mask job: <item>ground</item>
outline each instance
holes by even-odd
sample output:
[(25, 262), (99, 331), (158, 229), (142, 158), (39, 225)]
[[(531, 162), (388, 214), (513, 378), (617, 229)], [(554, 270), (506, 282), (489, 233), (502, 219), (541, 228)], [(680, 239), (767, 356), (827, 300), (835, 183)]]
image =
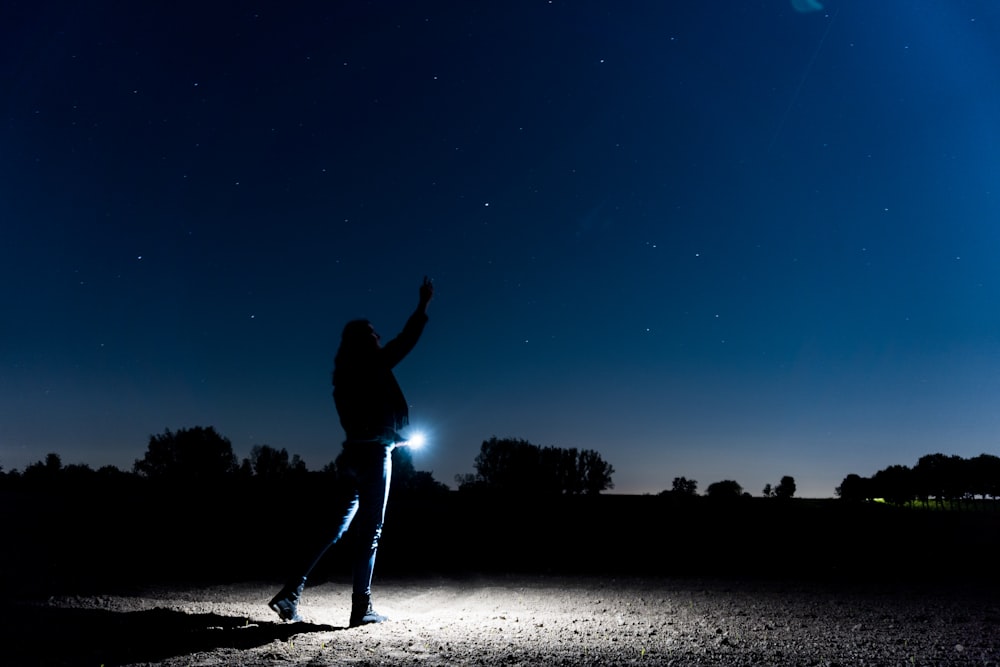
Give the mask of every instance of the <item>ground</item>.
[(346, 581), (327, 582), (307, 589), (300, 609), (304, 622), (282, 624), (266, 605), (278, 582), (254, 582), (215, 586), (170, 585), (115, 594), (60, 595), (43, 600), (21, 600), (6, 608), (3, 633), (10, 633), (0, 658), (1, 665), (160, 665), (170, 667), (237, 665), (251, 666), (332, 665), (564, 665), (646, 664), (656, 665), (1000, 665), (1000, 604), (994, 590), (967, 584), (900, 584), (684, 579), (491, 575), (487, 577), (378, 579), (374, 606), (391, 620), (378, 625), (347, 629), (351, 589)]

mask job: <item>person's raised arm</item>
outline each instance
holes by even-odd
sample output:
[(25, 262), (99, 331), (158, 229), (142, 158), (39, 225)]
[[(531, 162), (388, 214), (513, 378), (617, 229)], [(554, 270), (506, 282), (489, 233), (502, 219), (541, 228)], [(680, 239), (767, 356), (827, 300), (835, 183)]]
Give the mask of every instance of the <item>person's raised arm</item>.
[(433, 297), (434, 290), (433, 281), (426, 276), (424, 276), (423, 281), (420, 287), (419, 294), (418, 311), (425, 314), (427, 305)]
[(426, 308), (433, 296), (434, 290), (433, 282), (425, 276), (419, 290), (419, 299), (417, 308), (407, 321), (401, 333), (383, 347), (382, 352), (384, 360), (390, 368), (399, 363), (412, 349), (419, 339), (427, 321)]

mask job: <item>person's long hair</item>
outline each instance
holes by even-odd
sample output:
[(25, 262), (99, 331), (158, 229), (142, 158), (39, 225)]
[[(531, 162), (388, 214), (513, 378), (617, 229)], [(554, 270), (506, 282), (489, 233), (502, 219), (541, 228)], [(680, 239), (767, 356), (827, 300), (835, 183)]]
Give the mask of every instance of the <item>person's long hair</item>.
[(338, 376), (350, 373), (359, 367), (365, 366), (367, 361), (372, 357), (377, 348), (372, 338), (372, 328), (371, 323), (367, 318), (349, 321), (345, 326), (342, 333), (341, 342), (335, 357), (332, 378), (334, 386), (338, 385)]

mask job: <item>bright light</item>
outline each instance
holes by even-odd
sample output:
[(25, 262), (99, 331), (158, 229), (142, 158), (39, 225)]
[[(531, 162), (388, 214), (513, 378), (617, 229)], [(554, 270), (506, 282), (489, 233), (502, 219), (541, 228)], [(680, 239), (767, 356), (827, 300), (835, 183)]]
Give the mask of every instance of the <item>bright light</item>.
[(419, 449), (426, 443), (426, 437), (422, 432), (416, 431), (412, 431), (408, 436), (407, 440), (399, 444), (403, 446), (407, 446), (413, 449)]

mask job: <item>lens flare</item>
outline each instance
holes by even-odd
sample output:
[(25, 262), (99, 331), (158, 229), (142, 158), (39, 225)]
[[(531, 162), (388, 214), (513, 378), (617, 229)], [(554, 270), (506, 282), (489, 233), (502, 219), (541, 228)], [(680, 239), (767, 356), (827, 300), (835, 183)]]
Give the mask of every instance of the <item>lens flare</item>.
[(415, 449), (421, 448), (426, 443), (426, 437), (422, 432), (416, 431), (410, 433), (407, 440), (400, 444)]

